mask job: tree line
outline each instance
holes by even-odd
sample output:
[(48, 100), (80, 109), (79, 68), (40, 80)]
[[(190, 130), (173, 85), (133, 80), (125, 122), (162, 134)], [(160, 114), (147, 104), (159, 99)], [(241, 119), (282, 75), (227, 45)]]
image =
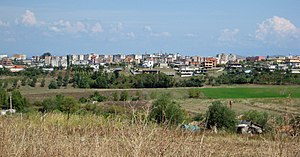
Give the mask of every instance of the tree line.
[[(19, 87), (28, 85), (32, 87), (36, 87), (36, 83), (40, 82), (40, 87), (47, 87), (50, 89), (66, 88), (70, 85), (75, 88), (117, 88), (121, 89), (128, 88), (159, 88), (182, 87), (200, 87), (204, 85), (238, 84), (264, 84), (277, 85), (300, 84), (300, 74), (292, 74), (290, 70), (278, 70), (271, 71), (267, 69), (256, 67), (252, 67), (250, 72), (246, 73), (247, 68), (235, 69), (226, 68), (223, 74), (215, 77), (208, 74), (186, 78), (181, 78), (177, 76), (169, 76), (163, 73), (153, 74), (148, 74), (132, 75), (117, 71), (110, 73), (106, 72), (101, 65), (99, 71), (95, 71), (90, 67), (74, 66), (66, 70), (62, 70), (56, 67), (52, 72), (43, 71), (42, 68), (26, 68), (25, 70), (18, 73), (12, 73), (4, 69), (0, 69), (0, 75), (5, 76), (12, 76), (14, 79), (4, 79), (0, 80), (0, 87), (6, 88), (10, 87), (14, 89)], [(50, 82), (45, 81), (50, 78)]]

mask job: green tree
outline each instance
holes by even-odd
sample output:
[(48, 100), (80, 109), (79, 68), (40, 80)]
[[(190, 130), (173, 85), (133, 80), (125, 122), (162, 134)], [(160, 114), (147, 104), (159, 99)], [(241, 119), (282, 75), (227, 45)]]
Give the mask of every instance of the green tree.
[(0, 105), (5, 108), (9, 108), (9, 98), (8, 94), (6, 90), (2, 88), (0, 88)]
[(63, 81), (62, 72), (60, 71), (57, 77), (57, 83), (58, 87), (61, 87), (63, 83)]
[(43, 78), (41, 82), (40, 87), (44, 87), (45, 85), (45, 78)]
[(94, 94), (90, 96), (90, 98), (91, 100), (101, 102), (106, 100), (107, 98), (99, 93), (97, 90), (95, 93), (94, 91)]
[(235, 116), (235, 112), (226, 106), (224, 105), (219, 101), (214, 101), (210, 107), (209, 105), (209, 108), (206, 114), (207, 114), (207, 123), (208, 127), (216, 126), (217, 128), (224, 129), (233, 130), (235, 129), (236, 121)]
[(5, 80), (3, 86), (3, 88), (7, 88), (8, 86), (8, 82), (9, 81)]
[(260, 125), (264, 128), (268, 129), (267, 123), (269, 116), (267, 112), (260, 112), (256, 110), (248, 110), (250, 111), (246, 111), (244, 114), (244, 118), (245, 120), (249, 120), (256, 124)]
[(58, 104), (55, 102), (56, 101), (51, 98), (46, 98), (48, 99), (44, 99), (42, 102), (43, 110), (45, 112), (50, 112), (55, 110), (58, 109)]
[(58, 89), (57, 81), (53, 80), (51, 80), (50, 84), (48, 86), (49, 89)]
[(80, 72), (82, 73), (75, 73), (74, 78), (74, 82), (76, 83), (77, 87), (82, 88), (90, 88), (90, 81), (91, 83), (90, 79), (91, 80), (88, 74), (86, 73)]
[(25, 110), (29, 105), (29, 103), (26, 98), (24, 98), (18, 90), (14, 90), (13, 92), (12, 90), (12, 102), (13, 106), (17, 111), (21, 112), (25, 111)]
[(79, 106), (77, 101), (73, 98), (71, 97), (68, 97), (64, 98), (62, 103), (60, 107), (60, 108), (62, 112), (66, 112), (68, 114), (68, 118), (69, 120), (69, 115), (73, 113), (74, 113), (79, 110)]
[(67, 86), (69, 82), (69, 76), (70, 78), (69, 74), (70, 76), (69, 72), (70, 71), (68, 71), (65, 76), (63, 80), (63, 86), (67, 87)]
[(29, 84), (31, 87), (35, 87), (37, 80), (36, 76), (35, 78), (34, 76)]
[(45, 56), (52, 56), (50, 52), (46, 52), (45, 54), (44, 52), (41, 56), (41, 58), (45, 59)]
[(21, 86), (26, 86), (27, 78), (28, 77), (23, 77), (21, 81)]
[(102, 76), (98, 76), (95, 81), (94, 87), (97, 88), (108, 88), (109, 87), (108, 83), (108, 79), (106, 77)]
[(149, 114), (150, 119), (154, 120), (158, 123), (165, 124), (175, 124), (182, 123), (185, 117), (184, 111), (181, 109), (180, 105), (171, 99), (170, 95), (164, 94), (154, 101), (151, 108), (150, 115)]
[(18, 86), (18, 82), (19, 80), (18, 79), (14, 79), (13, 82), (13, 83), (12, 87), (15, 88)]

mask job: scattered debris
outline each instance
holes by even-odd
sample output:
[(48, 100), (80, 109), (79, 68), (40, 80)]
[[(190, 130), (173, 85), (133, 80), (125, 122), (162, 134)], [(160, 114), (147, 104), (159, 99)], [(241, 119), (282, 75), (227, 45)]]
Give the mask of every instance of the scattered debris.
[(262, 126), (261, 126), (257, 124), (252, 123), (251, 121), (246, 120), (242, 120), (241, 119), (240, 124), (237, 125), (237, 133), (242, 134), (260, 134), (264, 131), (263, 130)]
[(196, 125), (184, 124), (180, 126), (182, 127), (181, 128), (184, 130), (192, 131), (193, 132), (200, 131), (200, 127)]
[(12, 114), (16, 113), (16, 110), (14, 109), (8, 109), (6, 110), (1, 110), (0, 115)]
[(183, 130), (186, 130), (194, 132), (200, 131), (199, 122), (194, 121), (188, 124), (182, 124), (181, 127)]

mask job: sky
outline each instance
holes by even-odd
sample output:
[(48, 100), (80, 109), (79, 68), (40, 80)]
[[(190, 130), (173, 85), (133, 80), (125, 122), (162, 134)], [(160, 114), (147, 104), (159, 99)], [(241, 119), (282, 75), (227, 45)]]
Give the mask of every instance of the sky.
[(213, 56), (219, 53), (233, 53), (244, 56), (266, 55), (300, 55), (300, 0), (294, 0), (200, 0), (85, 0), (61, 0), (57, 1), (49, 0), (1, 0), (0, 5), (0, 54), (6, 54), (10, 55), (18, 53), (33, 55), (40, 55), (46, 52), (50, 52), (54, 55), (81, 54), (94, 52), (100, 54), (127, 54), (134, 53), (138, 54), (160, 52), (180, 53), (185, 55)]

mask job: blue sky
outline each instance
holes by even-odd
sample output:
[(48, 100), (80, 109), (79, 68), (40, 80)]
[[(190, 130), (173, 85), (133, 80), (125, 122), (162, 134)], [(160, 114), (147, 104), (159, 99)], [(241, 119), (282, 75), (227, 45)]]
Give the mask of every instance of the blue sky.
[(234, 53), (242, 55), (286, 55), (290, 53), (294, 55), (300, 55), (300, 0), (294, 0), (251, 0), (225, 0), (212, 0), (208, 1), (198, 0), (116, 0), (90, 0), (86, 1), (72, 0), (61, 0), (56, 2), (48, 0), (1, 0), (0, 5), (0, 54), (24, 53), (29, 55), (39, 55), (48, 51), (56, 55), (86, 53), (95, 52), (100, 54), (129, 53), (176, 52), (188, 55), (210, 56), (219, 53)]

